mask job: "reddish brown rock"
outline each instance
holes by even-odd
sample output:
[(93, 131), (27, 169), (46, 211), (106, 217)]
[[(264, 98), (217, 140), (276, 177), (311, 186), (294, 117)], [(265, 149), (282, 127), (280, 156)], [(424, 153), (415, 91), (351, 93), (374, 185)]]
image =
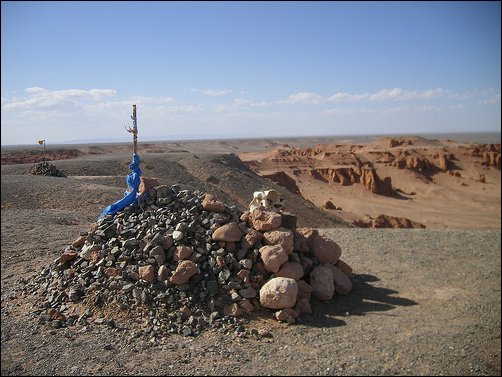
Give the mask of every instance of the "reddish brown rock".
[(310, 305), (310, 300), (306, 298), (299, 298), (295, 306), (295, 310), (300, 313), (303, 314), (311, 314), (312, 312), (311, 303)]
[(225, 244), (225, 250), (227, 253), (231, 253), (236, 250), (236, 242), (230, 241), (226, 241)]
[(335, 287), (332, 273), (330, 269), (323, 265), (319, 265), (312, 270), (310, 274), (310, 284), (313, 289), (312, 296), (319, 300), (329, 300), (333, 298), (335, 291)]
[(400, 169), (405, 169), (410, 170), (421, 175), (425, 177), (429, 177), (435, 173), (439, 168), (426, 157), (420, 156), (410, 156), (404, 155), (400, 157), (393, 161), (392, 165)]
[(47, 310), (47, 314), (48, 314), (50, 319), (53, 320), (67, 321), (65, 315), (58, 310), (54, 308), (50, 308)]
[(184, 260), (188, 260), (192, 254), (194, 250), (190, 247), (183, 245), (181, 245), (176, 247), (173, 258), (174, 261)]
[(72, 246), (73, 248), (77, 249), (82, 246), (85, 242), (86, 238), (86, 236), (80, 236), (75, 240), (73, 241)]
[(389, 141), (389, 145), (391, 148), (394, 147), (404, 145), (413, 145), (413, 140), (411, 139), (403, 138), (395, 139), (391, 138)]
[(375, 218), (369, 217), (363, 220), (357, 220), (353, 221), (353, 224), (359, 227), (366, 228), (425, 228), (425, 225), (422, 224), (403, 217), (396, 217), (388, 215), (380, 214)]
[(138, 270), (139, 277), (149, 283), (152, 283), (154, 279), (154, 267), (151, 265), (147, 265), (145, 266), (140, 266)]
[(444, 171), (448, 171), (451, 167), (451, 163), (449, 160), (447, 155), (443, 154), (439, 156), (438, 157), (438, 161), (437, 165), (439, 168), (440, 169)]
[(186, 320), (193, 314), (191, 309), (188, 306), (184, 305), (181, 308), (180, 306), (179, 313), (180, 315), (182, 320)]
[(313, 177), (324, 182), (329, 182), (340, 183), (342, 186), (346, 186), (360, 183), (367, 189), (373, 193), (386, 196), (395, 196), (396, 192), (392, 187), (391, 178), (387, 177), (382, 180), (377, 174), (375, 169), (370, 166), (362, 166), (358, 167), (323, 168), (311, 169), (308, 173)]
[(264, 237), (262, 233), (250, 228), (251, 229), (248, 229), (246, 234), (241, 240), (241, 246), (243, 249), (247, 249), (251, 248)]
[(190, 277), (194, 276), (198, 272), (197, 265), (193, 262), (189, 260), (183, 260), (179, 262), (179, 263), (175, 271), (169, 279), (169, 282), (176, 285), (183, 284), (189, 281)]
[(352, 283), (349, 277), (345, 274), (339, 269), (335, 266), (333, 266), (332, 272), (335, 286), (335, 290), (337, 294), (345, 295), (349, 293), (352, 289)]
[(243, 309), (236, 303), (232, 303), (232, 304), (224, 306), (223, 311), (224, 309), (224, 315), (229, 316), (235, 316), (233, 317), (241, 316), (243, 313)]
[(202, 207), (207, 211), (220, 212), (224, 212), (225, 208), (224, 204), (220, 201), (217, 200), (216, 197), (210, 194), (206, 194), (202, 202)]
[(278, 228), (281, 224), (281, 215), (277, 213), (268, 211), (258, 210), (260, 209), (256, 209), (251, 212), (250, 219), (251, 225), (255, 230), (262, 231), (267, 231), (272, 230)]
[(340, 270), (340, 269), (333, 265), (328, 263), (323, 263), (322, 265), (330, 270), (332, 274), (335, 287), (335, 292), (339, 294), (346, 295), (351, 291), (352, 287), (352, 283), (349, 277)]
[(310, 228), (299, 228), (294, 234), (294, 250), (306, 254), (310, 253), (311, 245), (311, 241), (314, 235), (318, 234), (317, 230)]
[(495, 152), (491, 151), (492, 152), (484, 152), (482, 155), (483, 160), (482, 164), (487, 166), (491, 166), (495, 167), (500, 170), (501, 168), (501, 154), (499, 150), (499, 152)]
[(112, 277), (120, 275), (120, 271), (116, 268), (112, 267), (108, 267), (103, 270), (103, 272), (105, 275), (105, 276), (109, 278)]
[[(260, 289), (262, 287), (266, 280), (265, 275), (261, 273), (259, 273), (259, 274), (252, 277), (252, 282), (251, 286), (256, 289)], [(256, 283), (257, 285), (256, 287), (253, 283)], [(257, 264), (261, 264), (262, 263), (261, 261)]]
[(312, 238), (319, 233), (318, 232), (316, 229), (310, 228), (298, 228), (297, 232), (305, 237), (308, 241), (309, 242), (311, 242)]
[(250, 278), (249, 277), (250, 271), (245, 269), (242, 269), (236, 274), (237, 278), (241, 279), (244, 283), (248, 283), (250, 282)]
[(286, 277), (291, 278), (297, 281), (301, 279), (304, 275), (304, 271), (302, 266), (300, 263), (287, 261), (283, 264), (282, 265), (277, 273), (274, 274), (274, 277)]
[(265, 244), (270, 245), (276, 245), (280, 244), (289, 255), (294, 251), (294, 235), (293, 231), (287, 229), (281, 228), (277, 229), (272, 231), (270, 231), (263, 233), (263, 237), (265, 241)]
[(90, 233), (94, 233), (99, 229), (100, 223), (96, 222), (95, 222), (90, 225), (89, 230)]
[(260, 248), (259, 251), (263, 263), (265, 268), (268, 272), (272, 272), (274, 273), (278, 272), (282, 264), (288, 261), (288, 254), (281, 245), (268, 245)]
[(341, 249), (337, 243), (330, 239), (329, 239), (322, 235), (317, 234), (313, 236), (311, 246), (311, 252), (314, 256), (319, 262), (331, 263), (333, 264), (337, 262), (340, 257), (342, 253)]
[(396, 191), (393, 189), (391, 179), (390, 177), (385, 177), (383, 180), (379, 178), (374, 168), (370, 167), (361, 169), (361, 176), (360, 180), (363, 185), (370, 191), (375, 194), (392, 197), (397, 195)]
[(297, 319), (296, 318), (301, 314), (294, 309), (290, 308), (286, 308), (278, 311), (275, 314), (276, 319), (279, 321), (284, 321), (293, 322)]
[(343, 273), (349, 277), (351, 277), (353, 272), (353, 269), (345, 262), (340, 259), (339, 259), (335, 266), (339, 268)]
[(236, 242), (240, 241), (244, 234), (236, 222), (231, 222), (226, 224), (219, 227), (213, 232), (212, 237), (213, 240), (229, 242)]
[(300, 252), (304, 254), (308, 254), (311, 252), (311, 248), (312, 240), (314, 235), (318, 234), (317, 230), (310, 228), (298, 228), (298, 230), (294, 232), (294, 237), (295, 251)]
[(281, 214), (282, 219), (281, 220), (281, 226), (284, 228), (292, 230), (293, 232), (296, 230), (297, 226), (297, 216), (292, 214), (292, 213), (282, 211)]
[(248, 223), (251, 215), (250, 211), (244, 211), (240, 217), (240, 220), (244, 222)]
[(162, 247), (166, 250), (167, 250), (174, 244), (174, 240), (173, 240), (172, 236), (165, 236), (162, 243)]
[(298, 287), (296, 282), (294, 279), (278, 277), (279, 278), (273, 278), (263, 285), (263, 286), (260, 290), (260, 304), (264, 307), (272, 309), (278, 309), (291, 308), (295, 305), (297, 296)]
[(142, 176), (140, 178), (140, 184), (138, 188), (138, 193), (150, 192), (150, 190), (157, 186), (161, 185), (160, 184), (156, 179), (150, 178), (146, 178)]
[(247, 299), (243, 299), (238, 302), (239, 307), (243, 309), (243, 311), (247, 314), (251, 313), (254, 309), (254, 305)]
[(312, 286), (303, 280), (299, 280), (297, 281), (298, 289), (298, 299), (305, 298), (310, 301), (310, 300), (313, 290)]
[(78, 253), (75, 251), (64, 251), (60, 257), (60, 262), (63, 263), (73, 260), (78, 256)]
[(254, 267), (256, 271), (259, 275), (263, 275), (264, 276), (269, 274), (270, 273), (265, 267), (263, 260), (259, 260), (254, 266)]
[(90, 262), (95, 264), (96, 263), (97, 263), (100, 258), (100, 251), (98, 250), (93, 250), (90, 255)]
[(289, 191), (298, 195), (302, 195), (296, 183), (296, 180), (284, 172), (283, 171), (279, 171), (271, 174), (265, 175), (262, 176), (269, 179), (270, 179), (275, 182), (279, 185), (285, 188)]

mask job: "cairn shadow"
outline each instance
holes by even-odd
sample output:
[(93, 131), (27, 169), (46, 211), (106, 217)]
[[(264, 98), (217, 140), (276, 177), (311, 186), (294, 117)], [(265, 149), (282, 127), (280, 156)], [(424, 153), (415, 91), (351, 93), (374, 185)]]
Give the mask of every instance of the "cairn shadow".
[(313, 313), (302, 317), (301, 323), (307, 326), (316, 327), (334, 327), (346, 325), (344, 317), (348, 316), (363, 316), (371, 313), (386, 312), (400, 306), (413, 306), (419, 304), (411, 299), (397, 296), (399, 292), (392, 289), (381, 287), (376, 287), (370, 284), (380, 280), (376, 276), (365, 274), (354, 274), (352, 278), (353, 287), (351, 291), (348, 295), (336, 295), (332, 300), (323, 302), (312, 300)]

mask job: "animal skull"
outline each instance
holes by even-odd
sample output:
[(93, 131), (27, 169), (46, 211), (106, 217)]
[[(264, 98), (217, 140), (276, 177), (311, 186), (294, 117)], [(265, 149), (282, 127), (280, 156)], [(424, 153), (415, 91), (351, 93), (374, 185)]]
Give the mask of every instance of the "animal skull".
[(252, 211), (257, 208), (263, 208), (268, 211), (278, 212), (284, 208), (284, 200), (276, 190), (271, 189), (271, 190), (262, 191), (258, 191), (254, 192), (252, 201), (249, 205), (250, 211)]

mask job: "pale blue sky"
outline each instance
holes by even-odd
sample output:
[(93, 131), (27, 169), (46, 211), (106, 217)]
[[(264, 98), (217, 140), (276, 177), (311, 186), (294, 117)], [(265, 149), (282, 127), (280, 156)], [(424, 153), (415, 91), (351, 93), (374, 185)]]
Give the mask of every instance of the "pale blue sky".
[(122, 126), (130, 124), (131, 104), (138, 105), (139, 140), (202, 138), (367, 134), (404, 134), (500, 131), (501, 119), (501, 2), (64, 2), (31, 2), (1, 1), (1, 144), (32, 144), (42, 137), (50, 144), (87, 139), (105, 142), (115, 138), (130, 139)]

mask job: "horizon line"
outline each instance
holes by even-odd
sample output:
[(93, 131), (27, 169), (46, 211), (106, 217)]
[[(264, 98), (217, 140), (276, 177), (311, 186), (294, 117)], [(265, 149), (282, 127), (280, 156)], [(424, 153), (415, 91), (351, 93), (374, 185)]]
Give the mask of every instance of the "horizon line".
[[(397, 137), (412, 136), (429, 136), (440, 135), (445, 136), (452, 135), (471, 135), (492, 134), (501, 136), (501, 131), (467, 131), (451, 132), (440, 131), (436, 132), (408, 133), (396, 133), (352, 134), (348, 133), (340, 134), (326, 134), (312, 135), (290, 136), (281, 135), (267, 136), (242, 136), (220, 137), (191, 137), (183, 135), (178, 135), (170, 138), (164, 137), (149, 137), (142, 141), (138, 140), (138, 144), (145, 143), (160, 142), (164, 143), (169, 142), (197, 142), (210, 141), (233, 140), (247, 140), (270, 139), (274, 140), (281, 139), (299, 139), (303, 138), (310, 139), (327, 137), (331, 138), (344, 137), (350, 137), (367, 138), (397, 136)], [(116, 138), (94, 139), (80, 139), (58, 142), (50, 145), (52, 146), (67, 145), (117, 144), (124, 144), (132, 142), (124, 137)], [(1, 147), (24, 147), (34, 145), (38, 145), (38, 143), (28, 144), (1, 144)]]

